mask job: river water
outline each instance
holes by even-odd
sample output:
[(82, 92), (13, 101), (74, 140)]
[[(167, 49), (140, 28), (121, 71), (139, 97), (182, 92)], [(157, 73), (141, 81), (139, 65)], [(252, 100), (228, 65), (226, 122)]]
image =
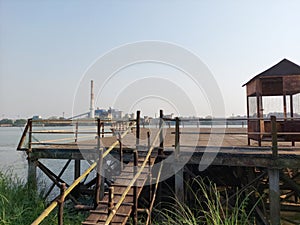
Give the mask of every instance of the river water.
[[(20, 139), (22, 135), (24, 128), (18, 127), (0, 127), (0, 171), (3, 173), (11, 173), (24, 181), (28, 180), (27, 179), (27, 156), (26, 152), (22, 151), (17, 151), (17, 146)], [(60, 174), (59, 173), (65, 164), (66, 164), (67, 160), (59, 159), (40, 159), (39, 161), (48, 167), (52, 171), (56, 174)], [(37, 171), (37, 175), (39, 184), (39, 188), (47, 190), (52, 183), (38, 168)], [(74, 163), (72, 159), (72, 161), (61, 178), (70, 185), (74, 179)], [(81, 174), (89, 165), (86, 161), (82, 161), (81, 166)], [(56, 187), (50, 196), (50, 199), (54, 197), (60, 192)], [(37, 136), (39, 140), (44, 139), (36, 135), (35, 140)], [(64, 129), (62, 128), (56, 127), (56, 129)], [(46, 129), (45, 127), (40, 129)], [(87, 179), (90, 180), (91, 178)]]
[(23, 128), (19, 127), (0, 127), (0, 171), (3, 172), (8, 172), (8, 171), (12, 172), (18, 176), (20, 178), (26, 178), (27, 176), (27, 164), (26, 157), (27, 157), (25, 152), (21, 152), (16, 150), (19, 141), (23, 131)]

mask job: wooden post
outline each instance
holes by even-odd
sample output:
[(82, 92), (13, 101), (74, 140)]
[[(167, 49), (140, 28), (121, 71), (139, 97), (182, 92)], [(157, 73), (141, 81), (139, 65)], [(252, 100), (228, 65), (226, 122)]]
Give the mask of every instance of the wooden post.
[[(183, 203), (184, 201), (184, 189), (183, 172), (183, 168), (181, 168), (175, 175), (175, 193), (176, 197), (180, 203)], [(178, 163), (179, 159), (180, 151), (180, 121), (178, 117), (176, 117), (175, 132), (175, 165), (180, 166)]]
[(136, 122), (136, 148), (138, 151), (139, 146), (140, 134), (140, 111), (137, 111)]
[(270, 219), (271, 225), (280, 225), (280, 198), (279, 179), (279, 170), (277, 169), (268, 169), (269, 181), (269, 191), (270, 211)]
[(293, 96), (291, 93), (290, 98), (290, 115), (293, 119), (294, 115), (293, 102)]
[[(247, 96), (247, 101), (246, 99), (247, 107), (247, 120), (248, 118), (247, 122), (248, 128), (247, 129), (248, 133), (250, 131), (249, 124), (250, 115), (249, 104), (249, 96)], [(251, 145), (251, 141), (249, 137), (249, 133), (247, 139), (248, 143), (247, 143), (249, 147)]]
[(29, 128), (29, 134), (28, 147), (30, 153), (32, 150), (32, 128), (33, 130), (32, 125), (32, 119), (30, 119), (28, 120)]
[(28, 163), (28, 176), (27, 181), (28, 179), (28, 185), (29, 189), (37, 190), (37, 165), (36, 161), (38, 161), (34, 158), (32, 153), (28, 153), (28, 159), (27, 157)]
[(283, 97), (283, 105), (284, 119), (285, 121), (287, 118), (287, 104), (286, 99), (286, 95), (284, 92)]
[[(134, 157), (134, 171), (133, 175), (134, 177), (137, 172), (138, 162), (138, 153), (140, 137), (140, 111), (137, 111), (136, 126), (136, 150), (133, 151)], [(134, 184), (133, 189), (133, 210), (132, 214), (133, 224), (136, 225), (137, 225), (138, 221), (137, 212), (138, 207), (137, 190), (137, 180)]]
[[(133, 187), (133, 211), (132, 209), (133, 213), (132, 212), (133, 220), (133, 225), (137, 225), (138, 223), (138, 214), (137, 216), (138, 210), (138, 206), (137, 189), (137, 180), (136, 180)], [(138, 151), (136, 150), (134, 150), (134, 174), (133, 172), (134, 176), (135, 176), (137, 172), (138, 162)]]
[(178, 117), (176, 117), (175, 132), (175, 157), (177, 160), (180, 153), (180, 132), (179, 125), (180, 127), (180, 122)]
[(262, 98), (258, 93), (256, 97), (257, 101), (257, 118), (259, 119), (258, 122), (258, 127), (259, 131), (257, 132), (259, 132), (258, 145), (261, 146), (262, 138), (261, 132), (263, 132), (263, 125), (264, 121), (262, 119), (263, 115), (261, 115), (262, 113)]
[(120, 170), (123, 170), (123, 149), (122, 142), (122, 138), (120, 133), (118, 133), (119, 150), (119, 154), (120, 166)]
[(104, 123), (101, 123), (102, 131), (102, 139), (104, 137), (105, 133)]
[(37, 165), (36, 163), (37, 159), (34, 156), (32, 152), (32, 128), (33, 130), (32, 123), (32, 119), (29, 119), (28, 122), (29, 130), (29, 134), (28, 139), (29, 137), (28, 144), (28, 153), (27, 151), (28, 156), (27, 161), (28, 159), (28, 178), (27, 176), (28, 185), (29, 189), (37, 189), (37, 168), (36, 170)]
[(63, 218), (64, 202), (64, 196), (66, 188), (66, 184), (64, 183), (62, 183), (60, 187), (60, 196), (57, 202), (58, 202), (59, 209), (58, 210), (58, 223), (59, 225), (63, 225)]
[(80, 159), (75, 159), (74, 162), (74, 180), (76, 180), (80, 175), (81, 167), (81, 163)]
[[(293, 96), (291, 93), (290, 98), (290, 117), (293, 118), (294, 116), (293, 101)], [(292, 136), (292, 146), (295, 146), (294, 136)]]
[(164, 154), (163, 153), (164, 148), (164, 144), (163, 129), (163, 110), (160, 110), (160, 119), (159, 123), (160, 137), (160, 145), (158, 153), (160, 155)]
[(113, 201), (114, 195), (114, 187), (109, 187), (109, 191), (108, 202), (108, 217), (112, 211), (114, 207), (114, 199)]
[[(74, 159), (74, 180), (76, 180), (80, 175), (80, 160), (76, 159), (75, 161)], [(78, 121), (76, 122), (75, 133), (75, 142), (79, 141), (78, 140)]]
[(78, 140), (78, 121), (76, 122), (75, 131), (75, 142), (79, 141)]
[(184, 203), (184, 185), (183, 174), (184, 168), (181, 168), (175, 175), (175, 194), (177, 199), (180, 203)]
[[(80, 164), (80, 160), (76, 159), (75, 161), (74, 159), (74, 180), (76, 180), (80, 175), (80, 169), (81, 165)], [(79, 141), (78, 140), (78, 122), (77, 120), (75, 131), (75, 142)]]
[(104, 183), (102, 167), (103, 167), (103, 148), (100, 147), (100, 131), (101, 123), (99, 118), (98, 117), (97, 124), (97, 152), (99, 152), (99, 157), (97, 167), (97, 173), (96, 184), (95, 203), (95, 208), (98, 204), (98, 203), (102, 198), (104, 194)]
[(274, 158), (278, 157), (278, 149), (277, 132), (277, 125), (276, 118), (275, 116), (271, 116), (271, 127), (272, 143), (272, 155)]
[[(272, 169), (268, 169), (269, 179), (269, 191), (270, 211), (270, 219), (271, 225), (280, 225), (280, 197), (279, 176), (279, 169), (278, 169), (270, 168)], [(277, 127), (276, 118), (275, 116), (271, 116), (271, 121), (272, 141), (272, 156), (275, 160), (278, 156), (278, 152), (277, 131)]]
[[(151, 161), (151, 157), (149, 157), (148, 164), (148, 169), (149, 177), (148, 175), (149, 185), (149, 197), (148, 195), (149, 201), (149, 211), (151, 214), (151, 209), (152, 193), (153, 195), (152, 190), (152, 170)], [(149, 151), (151, 146), (150, 141), (150, 132), (147, 132), (148, 146), (148, 151)], [(149, 222), (151, 225), (151, 215), (150, 218), (150, 222)]]

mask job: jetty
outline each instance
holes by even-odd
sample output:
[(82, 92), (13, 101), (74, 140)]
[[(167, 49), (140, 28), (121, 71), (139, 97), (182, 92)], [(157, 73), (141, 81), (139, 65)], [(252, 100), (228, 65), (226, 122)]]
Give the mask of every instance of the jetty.
[[(150, 125), (141, 124), (141, 112), (137, 111), (134, 120), (103, 120), (99, 118), (60, 120), (28, 120), (18, 147), (18, 151), (26, 151), (28, 158), (28, 179), (32, 189), (36, 187), (37, 167), (53, 182), (47, 193), (48, 197), (56, 185), (60, 190), (60, 194), (32, 224), (39, 224), (54, 208), (58, 207), (58, 224), (63, 224), (63, 208), (66, 199), (71, 199), (78, 210), (89, 210), (90, 214), (82, 224), (88, 225), (113, 224), (138, 224), (139, 219), (144, 224), (150, 224), (154, 206), (164, 207), (163, 201), (172, 194), (181, 202), (189, 203), (192, 199), (188, 188), (193, 178), (200, 176), (208, 178), (215, 183), (219, 189), (232, 190), (227, 193), (229, 199), (235, 199), (239, 191), (254, 191), (249, 200), (254, 207), (255, 224), (273, 225), (286, 224), (300, 224), (300, 202), (300, 119), (294, 110), (294, 96), (300, 94), (300, 67), (287, 60), (283, 60), (268, 70), (256, 76), (247, 83), (247, 118), (212, 118), (208, 119), (196, 118), (190, 119), (177, 117), (173, 118), (165, 117), (162, 109), (160, 110), (158, 123)], [(284, 109), (281, 117), (273, 115), (267, 117), (263, 112), (263, 96), (282, 96)], [(40, 160), (65, 159), (65, 164), (57, 175)], [(74, 180), (70, 185), (61, 178), (65, 170), (72, 165), (74, 170)], [(92, 204), (80, 203), (77, 197), (81, 195), (89, 195), (93, 200)], [(89, 167), (83, 172), (82, 161), (89, 162)], [(273, 83), (274, 78), (276, 85), (272, 87)], [(255, 204), (259, 198), (260, 204)]]
[[(189, 200), (187, 185), (191, 178), (202, 174), (218, 181), (219, 185), (230, 187), (239, 187), (246, 189), (255, 186), (263, 186), (261, 193), (270, 193), (264, 198), (267, 209), (256, 208), (257, 216), (268, 225), (271, 220), (275, 224), (275, 220), (280, 221), (284, 210), (299, 212), (299, 192), (300, 145), (297, 141), (293, 144), (279, 141), (276, 129), (276, 117), (266, 120), (273, 124), (270, 141), (248, 145), (248, 133), (247, 128), (238, 127), (216, 128), (202, 127), (201, 123), (207, 123), (208, 119), (164, 119), (161, 110), (161, 122), (158, 128), (142, 128), (139, 122), (139, 111), (135, 121), (128, 121), (128, 126), (126, 130), (117, 134), (105, 137), (106, 132), (102, 132), (103, 122), (99, 119), (88, 121), (96, 127), (95, 131), (81, 131), (79, 124), (83, 121), (73, 120), (74, 126), (70, 126), (68, 130), (53, 130), (39, 125), (43, 123), (58, 123), (58, 121), (35, 121), (29, 120), (19, 146), (19, 150), (28, 152), (28, 178), (31, 184), (35, 183), (37, 167), (53, 181), (53, 184), (61, 188), (66, 182), (60, 178), (71, 161), (74, 161), (74, 184), (67, 184), (62, 199), (69, 198), (73, 199), (80, 193), (93, 195), (95, 200), (93, 205), (77, 205), (78, 209), (90, 209), (90, 215), (82, 224), (125, 224), (131, 216), (133, 221), (137, 221), (139, 214), (147, 214), (146, 224), (151, 224), (151, 214), (155, 203), (159, 202), (162, 194), (156, 194), (163, 191), (167, 181), (159, 183), (163, 169), (174, 170), (174, 177), (173, 190), (177, 198), (184, 202)], [(113, 177), (113, 181), (108, 188), (104, 188), (105, 176), (112, 168), (104, 168), (103, 163), (109, 154), (118, 160), (118, 165)], [(66, 163), (61, 172), (57, 175), (39, 161), (41, 159), (65, 159)], [(73, 135), (73, 142), (66, 138), (62, 140), (38, 141), (34, 140), (38, 134), (48, 136), (62, 134)], [(142, 190), (146, 191), (148, 208), (138, 208)], [(80, 163), (83, 159), (90, 161), (91, 167), (81, 175)], [(204, 171), (199, 171), (199, 164), (204, 156), (211, 160)], [(93, 179), (85, 183), (85, 178), (93, 169), (98, 172)], [(211, 122), (229, 124), (233, 119), (209, 121)], [(153, 168), (156, 164), (160, 164), (160, 169), (153, 174)], [(174, 164), (182, 166), (179, 171), (175, 171)], [(92, 135), (92, 139), (84, 140), (86, 135)], [(223, 135), (221, 146), (217, 137)], [(55, 206), (63, 203), (54, 201)], [(84, 120), (84, 130), (88, 122)], [(293, 135), (300, 135), (294, 131)], [(172, 122), (174, 126), (168, 126)], [(194, 123), (194, 127), (188, 124)]]

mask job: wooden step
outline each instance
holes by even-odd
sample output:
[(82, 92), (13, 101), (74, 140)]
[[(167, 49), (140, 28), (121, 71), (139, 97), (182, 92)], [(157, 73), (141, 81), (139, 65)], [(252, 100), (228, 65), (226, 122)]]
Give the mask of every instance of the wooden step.
[[(91, 210), (90, 212), (92, 213), (106, 215), (109, 213), (98, 210)], [(123, 213), (118, 213), (118, 212), (114, 215), (116, 216), (125, 217), (129, 217), (130, 215)]]

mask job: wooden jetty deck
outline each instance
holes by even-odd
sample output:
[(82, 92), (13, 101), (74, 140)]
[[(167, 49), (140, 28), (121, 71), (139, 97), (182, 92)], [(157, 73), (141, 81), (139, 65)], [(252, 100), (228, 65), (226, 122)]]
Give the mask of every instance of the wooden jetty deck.
[[(80, 183), (84, 186), (81, 182), (84, 177), (80, 177), (80, 160), (99, 160), (97, 164), (93, 163), (88, 172), (99, 166), (100, 160), (110, 154), (124, 163), (118, 174), (114, 176), (114, 183), (110, 185), (109, 191), (103, 189), (103, 178), (99, 173), (92, 183), (88, 184), (87, 188), (94, 187), (95, 197), (95, 207), (90, 211), (90, 215), (82, 224), (126, 224), (131, 216), (134, 224), (137, 224), (137, 212), (144, 210), (148, 215), (147, 224), (150, 224), (151, 213), (155, 199), (155, 193), (158, 187), (159, 177), (155, 177), (156, 181), (154, 190), (150, 197), (148, 209), (138, 209), (138, 201), (144, 186), (152, 179), (152, 167), (156, 165), (155, 160), (163, 161), (164, 167), (172, 169), (172, 164), (182, 164), (183, 168), (175, 173), (174, 191), (179, 200), (185, 201), (185, 187), (184, 178), (190, 166), (198, 166), (204, 156), (208, 158), (210, 167), (231, 168), (246, 171), (252, 168), (254, 172), (258, 170), (263, 174), (253, 173), (243, 187), (249, 186), (256, 182), (263, 182), (265, 187), (266, 178), (269, 185), (269, 196), (265, 203), (269, 205), (268, 215), (261, 212), (259, 208), (256, 209), (261, 220), (275, 224), (280, 220), (280, 207), (287, 207), (282, 203), (291, 201), (292, 196), (296, 196), (293, 209), (300, 207), (300, 182), (298, 178), (300, 173), (300, 143), (281, 142), (280, 134), (274, 133), (268, 134), (270, 138), (261, 142), (261, 147), (254, 140), (249, 146), (247, 128), (192, 127), (180, 125), (177, 117), (175, 127), (169, 127), (160, 123), (159, 128), (141, 128), (138, 115), (135, 124), (120, 135), (110, 136), (105, 137), (100, 120), (96, 120), (97, 130), (85, 133), (92, 134), (91, 138), (82, 140), (77, 137), (82, 132), (76, 128), (76, 132), (56, 130), (50, 132), (46, 129), (32, 128), (32, 121), (29, 121), (29, 125), (25, 130), (17, 149), (28, 153), (29, 176), (35, 177), (37, 165), (59, 188), (63, 181), (61, 177), (70, 160), (74, 160), (75, 180), (76, 185)], [(40, 158), (49, 159), (69, 159), (59, 175), (54, 174), (43, 168), (39, 162)], [(67, 133), (75, 136), (63, 142), (34, 140), (34, 135), (48, 134), (54, 134)], [(285, 168), (294, 171), (286, 176)], [(27, 136), (28, 142), (27, 146), (23, 146)], [(172, 161), (166, 161), (173, 156)], [(243, 176), (236, 178), (243, 180)], [(68, 193), (72, 194), (71, 189)]]

